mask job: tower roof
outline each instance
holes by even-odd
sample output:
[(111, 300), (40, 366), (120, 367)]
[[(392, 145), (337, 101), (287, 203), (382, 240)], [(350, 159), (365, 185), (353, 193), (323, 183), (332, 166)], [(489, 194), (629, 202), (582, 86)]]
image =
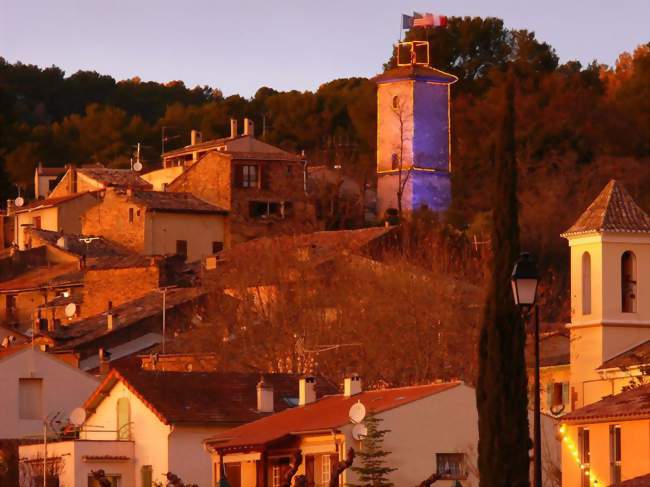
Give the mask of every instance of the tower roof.
[(414, 80), (432, 81), (437, 83), (452, 84), (459, 80), (453, 75), (431, 67), (417, 64), (398, 66), (372, 78), (377, 83), (384, 83), (393, 81), (409, 79)]
[(565, 237), (594, 232), (617, 232), (650, 233), (650, 216), (641, 209), (632, 198), (622, 184), (616, 180), (611, 180), (571, 228), (561, 235)]

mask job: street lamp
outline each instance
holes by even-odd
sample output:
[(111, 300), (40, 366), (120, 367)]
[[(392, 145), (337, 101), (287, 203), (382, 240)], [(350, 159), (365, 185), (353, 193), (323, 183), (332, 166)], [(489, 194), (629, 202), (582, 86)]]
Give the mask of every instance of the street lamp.
[(542, 487), (541, 436), (540, 377), (540, 358), (539, 335), (539, 311), (536, 302), (536, 293), (539, 280), (539, 276), (535, 262), (531, 254), (523, 252), (520, 256), (514, 267), (511, 278), (511, 284), (515, 303), (519, 306), (524, 316), (528, 314), (530, 310), (534, 307), (534, 328), (535, 370), (534, 401), (534, 487)]

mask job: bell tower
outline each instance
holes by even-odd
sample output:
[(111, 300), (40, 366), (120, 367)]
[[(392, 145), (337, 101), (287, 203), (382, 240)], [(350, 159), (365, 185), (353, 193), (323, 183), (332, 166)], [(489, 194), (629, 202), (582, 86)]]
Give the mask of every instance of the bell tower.
[(397, 47), (398, 66), (374, 78), (378, 86), (377, 95), (377, 162), (378, 192), (377, 196), (378, 216), (382, 217), (388, 208), (398, 208), (398, 196), (401, 192), (401, 203), (403, 211), (413, 211), (425, 206), (434, 211), (446, 211), (451, 201), (450, 162), (450, 86), (458, 80), (455, 76), (429, 67), (429, 47), (427, 41), (401, 42)]
[(650, 338), (650, 217), (639, 207), (621, 184), (612, 179), (572, 227), (561, 235), (568, 240), (571, 253), (571, 322), (568, 326), (570, 333), (571, 386), (573, 407), (580, 407), (599, 400), (605, 395), (620, 392), (612, 389), (612, 384), (603, 380), (597, 369), (607, 360)]

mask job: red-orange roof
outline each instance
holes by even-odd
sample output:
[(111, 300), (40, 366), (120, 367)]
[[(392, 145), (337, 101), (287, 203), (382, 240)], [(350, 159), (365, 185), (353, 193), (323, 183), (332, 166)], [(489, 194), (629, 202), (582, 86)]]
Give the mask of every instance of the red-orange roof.
[(312, 404), (287, 410), (224, 432), (211, 438), (206, 441), (211, 447), (221, 451), (238, 451), (250, 449), (262, 449), (268, 444), (288, 436), (317, 431), (338, 429), (349, 423), (349, 408), (358, 401), (361, 401), (369, 412), (380, 413), (456, 387), (462, 382), (449, 382), (425, 385), (368, 391), (349, 397), (342, 395), (328, 396)]
[(30, 210), (53, 207), (66, 202), (73, 200), (86, 194), (89, 194), (93, 192), (81, 192), (66, 195), (58, 197), (49, 198), (42, 200), (36, 200), (30, 203), (23, 207), (17, 208), (15, 209), (15, 213), (19, 213), (24, 212)]
[(74, 263), (67, 263), (65, 264), (59, 264), (51, 266), (34, 268), (11, 280), (0, 282), (0, 293), (5, 293), (25, 291), (37, 289), (50, 285), (55, 285), (56, 283), (51, 281), (56, 278), (73, 272), (78, 269), (78, 264)]
[(562, 417), (562, 421), (577, 423), (597, 422), (611, 420), (630, 420), (644, 418), (650, 418), (650, 385), (645, 385), (614, 395), (608, 396), (601, 400), (578, 409)]

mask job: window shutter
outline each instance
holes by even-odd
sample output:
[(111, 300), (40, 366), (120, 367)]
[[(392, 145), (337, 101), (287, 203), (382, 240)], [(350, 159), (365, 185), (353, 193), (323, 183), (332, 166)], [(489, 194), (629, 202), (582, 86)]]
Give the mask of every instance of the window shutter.
[(569, 404), (569, 384), (568, 382), (564, 382), (563, 384), (562, 382), (562, 402), (565, 406)]
[(235, 165), (234, 168), (234, 186), (240, 188), (242, 187), (243, 183), (243, 166), (241, 165)]
[(261, 188), (267, 190), (265, 189), (270, 189), (270, 166), (261, 164), (258, 166), (259, 168), (261, 180)]
[(547, 409), (551, 408), (553, 404), (553, 383), (548, 383), (546, 389), (546, 397)]

